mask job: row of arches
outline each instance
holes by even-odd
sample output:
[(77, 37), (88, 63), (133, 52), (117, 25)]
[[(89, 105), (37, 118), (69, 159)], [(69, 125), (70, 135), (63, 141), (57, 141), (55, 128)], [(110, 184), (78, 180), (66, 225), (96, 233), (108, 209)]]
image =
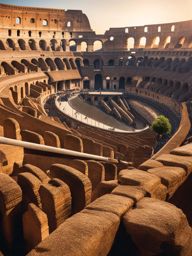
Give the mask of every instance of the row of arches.
[[(161, 42), (160, 36), (157, 36), (150, 40), (150, 44), (148, 44), (147, 40), (148, 39), (144, 36), (139, 39), (139, 43), (137, 47), (135, 44), (135, 38), (131, 37), (127, 39), (127, 46), (128, 50), (129, 50), (136, 47), (137, 48), (159, 48), (161, 45), (161, 48), (169, 48), (171, 41), (171, 36), (167, 36), (164, 40), (165, 41)], [(182, 48), (184, 45), (186, 41), (186, 38), (182, 36), (182, 37), (179, 38), (174, 46), (174, 48)], [(192, 47), (192, 42), (187, 46), (190, 48)]]
[(141, 89), (146, 89), (149, 91), (161, 94), (172, 98), (178, 101), (185, 101), (189, 100), (192, 96), (192, 88), (189, 84), (188, 82), (175, 81), (171, 80), (164, 79), (157, 77), (144, 77), (143, 81), (139, 84), (138, 89), (143, 88)]
[(136, 68), (139, 67), (147, 67), (160, 68), (166, 71), (183, 72), (189, 72), (192, 68), (192, 59), (191, 57), (184, 59), (186, 58), (178, 59), (180, 58), (175, 58), (155, 57), (157, 58), (150, 57), (144, 56), (146, 57), (137, 57), (136, 59), (135, 55), (127, 55), (127, 57), (120, 57), (116, 59), (110, 59), (110, 58), (104, 61), (100, 56), (100, 58), (92, 59), (85, 58), (84, 60), (79, 62), (81, 66), (94, 68), (95, 70), (99, 70), (103, 69), (104, 66), (111, 66), (109, 67), (116, 66), (114, 67), (121, 66), (131, 66)]
[(37, 72), (39, 68), (41, 71), (45, 71), (66, 70), (76, 70), (78, 65), (79, 67), (81, 59), (77, 58), (76, 59), (70, 58), (62, 58), (56, 57), (58, 58), (52, 58), (48, 57), (46, 58), (33, 58), (30, 60), (24, 59), (20, 59), (22, 60), (18, 61), (15, 60), (9, 63), (4, 61), (0, 64), (1, 75), (5, 74), (6, 75), (14, 75), (17, 73)]
[[(38, 41), (34, 39), (25, 40), (21, 38), (17, 40), (14, 40), (10, 38), (9, 38), (5, 41), (0, 40), (0, 50), (6, 50), (7, 47), (12, 48), (10, 49), (16, 50), (18, 46), (21, 50), (36, 50), (40, 49), (44, 51), (50, 51), (48, 50), (57, 51), (62, 51), (60, 50), (66, 51), (67, 49), (67, 43), (65, 39), (58, 40), (54, 39), (51, 39), (50, 41), (42, 39)], [(78, 46), (76, 42), (77, 41), (71, 40), (69, 42), (69, 51), (79, 51), (84, 52), (88, 51), (88, 43), (84, 41)], [(92, 50), (94, 51), (98, 51), (102, 49), (103, 48), (103, 44), (101, 41), (97, 40), (93, 43), (93, 47)]]
[[(82, 41), (79, 45), (75, 40), (71, 39), (68, 43), (65, 39), (58, 40), (54, 38), (49, 41), (50, 40), (41, 39), (36, 41), (35, 39), (23, 40), (25, 39), (19, 38), (18, 40), (14, 40), (11, 38), (9, 38), (5, 41), (0, 40), (0, 50), (6, 50), (7, 48), (8, 47), (14, 50), (18, 48), (21, 50), (38, 50), (40, 49), (44, 51), (66, 51), (66, 50), (74, 52), (79, 51), (77, 52), (101, 51), (103, 48), (103, 42), (99, 40), (94, 41), (92, 45), (88, 45), (87, 41)], [(127, 49), (129, 50), (135, 48), (151, 48), (155, 49), (162, 48), (169, 48), (172, 39), (171, 36), (167, 36), (162, 42), (159, 36), (154, 37), (153, 39), (148, 42), (147, 43), (147, 38), (144, 36), (139, 39), (139, 41), (136, 46), (136, 41), (134, 37), (129, 37), (127, 40)], [(182, 48), (186, 43), (186, 38), (184, 37), (180, 37), (176, 43), (175, 42), (174, 48)], [(192, 41), (189, 45), (188, 43), (188, 48), (192, 48)]]
[(131, 84), (132, 80), (132, 78), (130, 77), (118, 77), (120, 78), (114, 77), (112, 78), (108, 76), (104, 78), (102, 74), (96, 74), (94, 77), (94, 88), (91, 88), (91, 82), (89, 78), (90, 77), (84, 77), (83, 82), (83, 89), (89, 90), (92, 89), (99, 91), (104, 89), (107, 90), (125, 90), (126, 86)]

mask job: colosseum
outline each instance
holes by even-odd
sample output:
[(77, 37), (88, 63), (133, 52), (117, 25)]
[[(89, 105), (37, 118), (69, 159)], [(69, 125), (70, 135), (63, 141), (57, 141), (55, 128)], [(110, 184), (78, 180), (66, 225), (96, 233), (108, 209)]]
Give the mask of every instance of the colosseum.
[[(103, 34), (97, 34), (91, 27), (88, 17), (81, 10), (69, 10), (27, 7), (0, 4), (0, 256), (129, 256), (192, 256), (192, 205), (190, 196), (192, 183), (192, 132), (191, 128), (192, 114), (192, 20), (172, 23), (129, 27), (110, 28)], [(170, 134), (160, 136), (154, 131), (152, 123), (162, 115), (168, 118), (172, 128)]]

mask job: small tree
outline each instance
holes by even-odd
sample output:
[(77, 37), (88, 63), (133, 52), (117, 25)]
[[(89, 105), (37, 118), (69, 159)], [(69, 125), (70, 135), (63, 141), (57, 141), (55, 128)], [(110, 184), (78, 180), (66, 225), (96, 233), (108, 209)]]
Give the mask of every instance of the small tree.
[(153, 132), (154, 131), (159, 135), (170, 134), (172, 130), (172, 126), (168, 118), (163, 115), (158, 116), (153, 122), (152, 125)]

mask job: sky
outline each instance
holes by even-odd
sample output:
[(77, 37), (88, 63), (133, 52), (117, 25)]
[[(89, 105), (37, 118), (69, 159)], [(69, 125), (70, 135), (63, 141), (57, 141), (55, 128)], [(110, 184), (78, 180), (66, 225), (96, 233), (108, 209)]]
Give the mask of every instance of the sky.
[(153, 24), (164, 23), (188, 20), (192, 20), (192, 0), (0, 0), (0, 3), (8, 4), (12, 4), (26, 6), (31, 6), (42, 7), (68, 9), (76, 9), (81, 10), (88, 16), (92, 29), (96, 31), (98, 34), (102, 34), (111, 27), (120, 27), (135, 26)]

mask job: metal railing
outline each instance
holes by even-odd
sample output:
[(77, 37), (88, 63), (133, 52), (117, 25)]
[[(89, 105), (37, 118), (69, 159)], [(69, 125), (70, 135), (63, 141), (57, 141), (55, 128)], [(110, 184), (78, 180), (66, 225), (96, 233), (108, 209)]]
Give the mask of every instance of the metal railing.
[(15, 146), (22, 147), (26, 149), (32, 150), (45, 152), (49, 153), (62, 155), (67, 156), (71, 156), (77, 158), (81, 158), (95, 160), (107, 162), (116, 163), (120, 163), (129, 164), (128, 162), (120, 160), (102, 156), (85, 153), (67, 149), (62, 148), (58, 148), (50, 146), (33, 143), (29, 142), (12, 139), (0, 136), (0, 144), (3, 144)]

